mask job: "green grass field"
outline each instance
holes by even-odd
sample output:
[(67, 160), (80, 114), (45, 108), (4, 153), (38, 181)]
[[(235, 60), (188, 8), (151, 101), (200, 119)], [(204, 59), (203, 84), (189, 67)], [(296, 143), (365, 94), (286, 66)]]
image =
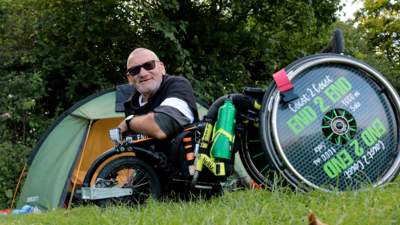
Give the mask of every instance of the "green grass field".
[(325, 223), (331, 224), (400, 224), (400, 184), (397, 180), (395, 183), (378, 188), (365, 191), (337, 193), (328, 193), (320, 191), (305, 193), (283, 189), (279, 189), (274, 191), (254, 190), (227, 192), (222, 196), (209, 199), (195, 199), (187, 202), (167, 200), (159, 202), (151, 201), (145, 206), (135, 208), (119, 207), (111, 207), (102, 211), (98, 206), (84, 206), (72, 209), (68, 212), (63, 209), (40, 214), (10, 215), (0, 217), (0, 224), (307, 224), (307, 215), (311, 209), (319, 220)]

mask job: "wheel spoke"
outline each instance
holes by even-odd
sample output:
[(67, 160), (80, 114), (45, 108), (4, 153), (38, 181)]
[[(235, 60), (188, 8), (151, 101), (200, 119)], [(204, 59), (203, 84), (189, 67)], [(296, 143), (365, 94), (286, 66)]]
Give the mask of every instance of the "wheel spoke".
[(148, 194), (144, 194), (142, 191), (140, 194), (139, 192), (139, 195), (143, 195), (147, 197), (149, 197), (149, 195)]
[[(336, 118), (337, 116), (337, 114), (335, 110), (332, 110), (335, 116)], [(332, 116), (332, 118), (333, 118), (333, 117)]]
[(114, 180), (118, 181), (118, 186), (120, 186), (120, 183), (122, 187), (124, 183), (120, 176), (116, 176), (118, 177)]
[(267, 166), (263, 168), (260, 172), (261, 173), (266, 169), (268, 169), (266, 168), (270, 165), (267, 165)]
[(130, 182), (128, 183), (133, 184), (134, 178), (136, 178), (137, 172), (137, 170), (133, 169), (132, 170), (133, 173), (132, 176), (129, 176), (129, 174), (132, 174), (130, 172), (128, 173), (129, 178), (128, 176), (128, 181), (130, 178)]
[(333, 131), (327, 138), (328, 141), (335, 133)]
[[(127, 182), (127, 178), (124, 172), (124, 170), (121, 171), (125, 179), (125, 182), (122, 183), (125, 183)], [(129, 172), (129, 170), (127, 171)], [(128, 174), (129, 174), (130, 173), (128, 173)]]
[(139, 177), (140, 173), (137, 173), (142, 171), (137, 171), (137, 169), (133, 176), (133, 178), (131, 184), (135, 183), (133, 182), (136, 181), (137, 177)]
[(342, 137), (349, 141), (351, 141), (349, 137), (348, 138), (347, 134), (346, 134)]
[(150, 193), (150, 185), (147, 186), (135, 187), (135, 191), (138, 193), (141, 192), (145, 192)]
[(340, 145), (340, 142), (341, 136), (339, 135), (336, 142), (337, 145)]
[(149, 184), (148, 181), (147, 183), (143, 183), (139, 185), (135, 185), (134, 187), (137, 188), (135, 187), (140, 187), (144, 185)]
[(138, 182), (137, 182), (135, 186), (136, 186), (142, 182), (146, 177), (145, 176)]
[(136, 204), (140, 204), (138, 200), (136, 199), (134, 195), (132, 195), (132, 197), (136, 202)]
[(323, 126), (327, 126), (331, 127), (332, 121), (326, 121), (328, 122), (324, 122), (323, 125)]
[(256, 155), (251, 158), (255, 158), (259, 156), (264, 154), (264, 152), (261, 153)]

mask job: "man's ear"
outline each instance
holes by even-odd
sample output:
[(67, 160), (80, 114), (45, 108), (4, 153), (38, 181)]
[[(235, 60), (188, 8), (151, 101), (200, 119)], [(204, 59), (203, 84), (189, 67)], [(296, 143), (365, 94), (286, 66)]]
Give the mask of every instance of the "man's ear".
[(134, 86), (133, 77), (129, 75), (131, 74), (127, 73), (126, 75), (130, 85), (133, 86)]
[(160, 66), (162, 73), (162, 75), (165, 75), (166, 73), (166, 71), (163, 63), (161, 62), (160, 61)]

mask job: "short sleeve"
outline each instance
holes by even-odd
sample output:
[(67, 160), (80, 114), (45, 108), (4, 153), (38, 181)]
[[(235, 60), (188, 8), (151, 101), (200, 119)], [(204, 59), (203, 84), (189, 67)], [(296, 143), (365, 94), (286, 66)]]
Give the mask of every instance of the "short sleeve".
[(184, 126), (190, 123), (190, 119), (177, 109), (173, 107), (169, 106), (160, 106), (155, 109), (154, 113), (154, 119), (157, 124), (160, 128), (170, 139), (170, 137), (174, 137), (176, 136), (183, 130)]
[(190, 83), (186, 78), (180, 77), (174, 77), (175, 79), (171, 83), (168, 88), (166, 93), (165, 98), (172, 98), (174, 97), (182, 100), (186, 102), (189, 102), (192, 98), (194, 101), (194, 95), (192, 87)]

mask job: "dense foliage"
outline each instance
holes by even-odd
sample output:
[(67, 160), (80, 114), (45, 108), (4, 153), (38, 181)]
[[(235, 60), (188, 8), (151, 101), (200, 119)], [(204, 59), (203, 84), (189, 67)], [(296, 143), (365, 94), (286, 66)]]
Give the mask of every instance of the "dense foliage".
[[(53, 121), (44, 110), (45, 107), (41, 101), (47, 95), (43, 83), (40, 72), (27, 73), (14, 71), (7, 73), (4, 70), (0, 77), (0, 109), (2, 113), (0, 117), (0, 134), (1, 138), (0, 147), (0, 208), (5, 208), (4, 203), (10, 204), (13, 191), (17, 185), (22, 169), (28, 158), (32, 148), (40, 137), (50, 125)], [(26, 174), (24, 172), (24, 179)]]
[(400, 58), (400, 1), (382, 0), (366, 0), (362, 2), (364, 7), (358, 10), (356, 14), (356, 20), (360, 23), (359, 27), (365, 30), (365, 40), (369, 45), (371, 51), (378, 52), (384, 55), (387, 60), (395, 63), (395, 64), (399, 70)]
[(60, 102), (65, 109), (84, 97), (107, 87), (125, 82), (125, 61), (130, 52), (136, 47), (145, 47), (153, 50), (166, 65), (168, 73), (187, 77), (193, 84), (196, 96), (209, 103), (225, 93), (240, 92), (243, 86), (256, 84), (267, 86), (271, 78), (271, 74), (296, 59), (317, 51), (326, 41), (327, 31), (335, 20), (335, 12), (338, 8), (338, 1), (267, 1), (263, 0), (249, 1), (193, 1), (187, 0), (137, 1), (51, 1), (37, 1), (38, 20), (35, 26), (38, 33), (35, 49), (35, 54), (30, 60), (38, 66), (51, 89), (48, 99), (50, 113)]
[[(0, 72), (0, 172), (0, 210), (9, 207), (22, 170), (28, 158), (32, 148), (43, 133), (52, 122), (46, 114), (44, 104), (45, 97), (47, 96), (46, 81), (42, 79), (41, 72), (35, 70), (35, 66), (26, 59), (32, 56), (33, 48), (33, 42), (35, 38), (35, 30), (33, 26), (33, 20), (35, 16), (35, 10), (30, 7), (31, 1), (27, 0), (6, 0), (0, 2)], [(26, 172), (23, 177), (25, 178)]]
[(345, 22), (339, 21), (334, 24), (335, 28), (342, 30), (343, 34), (345, 49), (345, 54), (351, 56), (360, 60), (366, 63), (378, 71), (391, 83), (398, 93), (400, 93), (400, 68), (396, 62), (391, 61), (386, 58), (384, 54), (382, 54), (378, 51), (373, 51), (370, 46), (366, 40), (368, 37), (368, 33), (362, 26), (354, 27), (354, 21), (349, 21)]

